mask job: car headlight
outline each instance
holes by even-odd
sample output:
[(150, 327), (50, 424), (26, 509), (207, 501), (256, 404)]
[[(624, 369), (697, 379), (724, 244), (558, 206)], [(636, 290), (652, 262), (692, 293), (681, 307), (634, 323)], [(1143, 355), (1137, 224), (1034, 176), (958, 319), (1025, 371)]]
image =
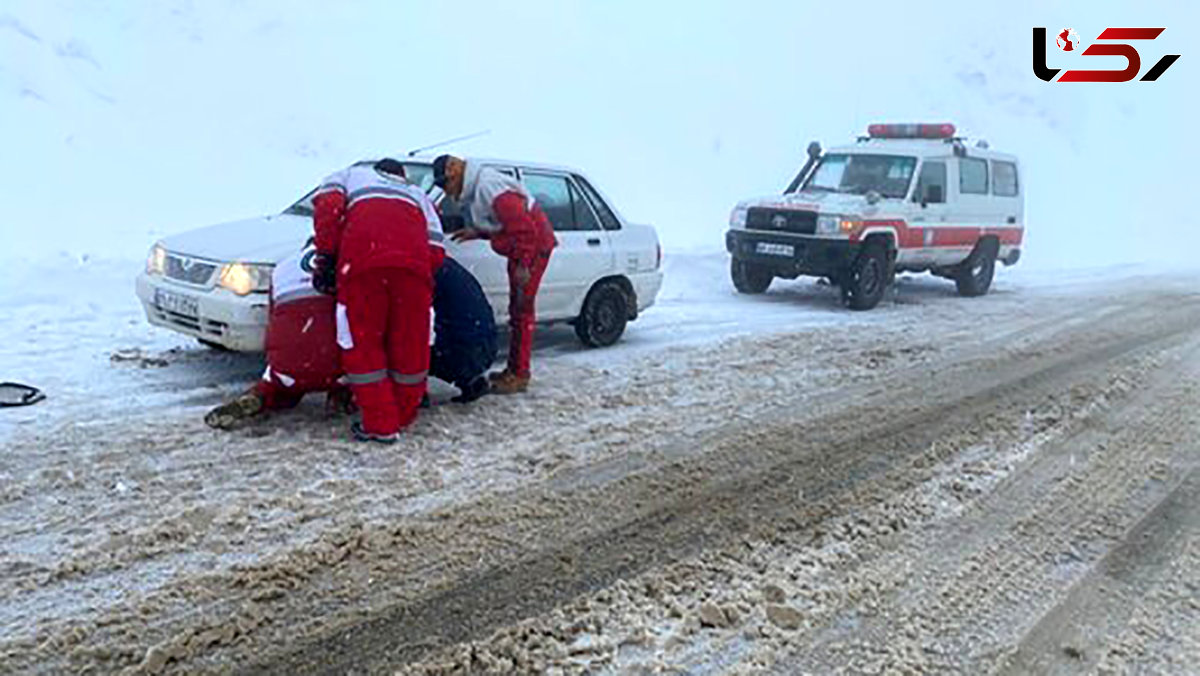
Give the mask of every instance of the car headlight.
[(243, 296), (253, 292), (269, 292), (271, 278), (272, 266), (235, 262), (223, 266), (221, 271), (220, 285), (236, 294)]
[(157, 243), (149, 250), (146, 266), (146, 273), (150, 275), (161, 275), (165, 274), (167, 254), (165, 247), (161, 243)]
[(842, 234), (850, 234), (861, 225), (861, 221), (848, 216), (835, 214), (826, 214), (818, 216), (816, 233), (821, 234), (833, 235)]
[(731, 228), (744, 228), (746, 223), (748, 208), (744, 206), (739, 205), (732, 210), (729, 223)]

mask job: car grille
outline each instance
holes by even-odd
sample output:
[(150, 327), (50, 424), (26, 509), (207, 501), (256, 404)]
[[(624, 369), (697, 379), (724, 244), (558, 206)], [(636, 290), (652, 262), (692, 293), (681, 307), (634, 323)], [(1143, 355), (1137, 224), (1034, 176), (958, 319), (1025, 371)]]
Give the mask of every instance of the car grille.
[(229, 327), (228, 323), (197, 317), (193, 317), (161, 309), (153, 306), (151, 310), (159, 320), (177, 327), (217, 338), (225, 336)]
[(166, 276), (171, 279), (189, 284), (202, 285), (209, 284), (218, 266), (214, 263), (205, 262), (201, 260), (173, 254), (168, 254), (166, 262)]
[(816, 211), (784, 210), (756, 207), (748, 209), (746, 221), (746, 228), (755, 230), (804, 234), (815, 234), (817, 217)]

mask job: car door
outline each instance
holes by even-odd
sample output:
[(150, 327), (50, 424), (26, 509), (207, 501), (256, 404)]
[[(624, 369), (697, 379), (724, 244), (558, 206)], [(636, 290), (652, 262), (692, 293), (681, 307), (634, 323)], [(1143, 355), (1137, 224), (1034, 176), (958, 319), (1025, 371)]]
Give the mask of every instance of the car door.
[[(478, 240), (462, 243), (456, 243), (447, 239), (447, 253), (472, 273), (483, 289), (493, 309), (497, 322), (502, 323), (506, 322), (508, 317), (508, 299), (509, 291), (506, 259), (494, 252), (487, 240)], [(441, 205), (443, 225), (448, 234), (459, 227), (469, 227), (473, 226), (469, 208), (445, 197)], [(512, 167), (495, 165), (488, 165), (507, 175), (516, 177), (516, 170)]]
[(531, 168), (521, 170), (522, 180), (552, 224), (558, 241), (538, 293), (537, 310), (539, 318), (558, 320), (575, 318), (579, 312), (585, 297), (594, 282), (609, 273), (614, 265), (612, 247), (608, 233), (603, 230), (594, 212), (567, 173)]

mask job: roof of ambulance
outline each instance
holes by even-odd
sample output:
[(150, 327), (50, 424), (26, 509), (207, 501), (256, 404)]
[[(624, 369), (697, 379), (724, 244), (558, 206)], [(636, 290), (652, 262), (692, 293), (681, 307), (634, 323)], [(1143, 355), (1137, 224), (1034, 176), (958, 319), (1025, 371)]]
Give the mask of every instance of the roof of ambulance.
[[(860, 153), (929, 156), (949, 156), (953, 154), (953, 144), (944, 139), (893, 139), (871, 138), (852, 144), (843, 144), (824, 149), (824, 153)], [(968, 156), (1016, 161), (1015, 156), (989, 148), (981, 148), (962, 138)]]

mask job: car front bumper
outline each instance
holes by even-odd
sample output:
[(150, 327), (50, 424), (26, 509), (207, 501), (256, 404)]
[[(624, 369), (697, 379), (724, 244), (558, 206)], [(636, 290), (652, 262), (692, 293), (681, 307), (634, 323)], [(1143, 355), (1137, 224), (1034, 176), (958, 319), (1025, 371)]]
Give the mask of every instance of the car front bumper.
[[(136, 279), (136, 291), (150, 324), (165, 328), (239, 352), (262, 352), (264, 346), (269, 307), (269, 296), (264, 293), (253, 293), (246, 296), (239, 296), (223, 288), (202, 288), (174, 282), (162, 276), (151, 276), (143, 272)], [(184, 313), (158, 305), (156, 290), (195, 301), (196, 314)]]
[(726, 236), (726, 248), (734, 258), (770, 270), (778, 277), (793, 278), (801, 275), (822, 276), (836, 276), (848, 268), (857, 256), (861, 244), (840, 238), (829, 238), (812, 236), (779, 234), (746, 230), (728, 230)]

